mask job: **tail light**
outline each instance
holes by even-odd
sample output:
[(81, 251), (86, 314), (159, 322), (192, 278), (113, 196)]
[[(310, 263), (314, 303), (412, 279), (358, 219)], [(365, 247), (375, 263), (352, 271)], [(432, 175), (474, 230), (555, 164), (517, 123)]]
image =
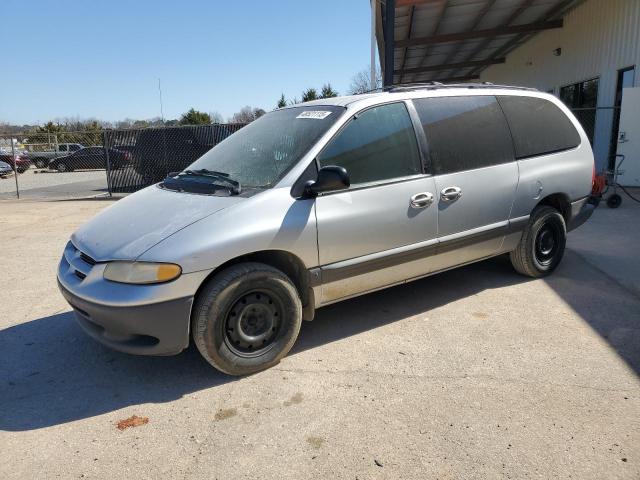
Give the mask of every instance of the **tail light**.
[(131, 153), (127, 151), (124, 153), (124, 157), (126, 161), (131, 161)]

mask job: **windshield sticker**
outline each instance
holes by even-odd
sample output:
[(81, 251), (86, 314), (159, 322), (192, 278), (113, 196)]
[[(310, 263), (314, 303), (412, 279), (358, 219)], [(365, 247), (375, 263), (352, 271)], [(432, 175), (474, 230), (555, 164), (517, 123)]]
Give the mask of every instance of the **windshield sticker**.
[(304, 111), (295, 118), (323, 119), (329, 116), (332, 112), (330, 111)]

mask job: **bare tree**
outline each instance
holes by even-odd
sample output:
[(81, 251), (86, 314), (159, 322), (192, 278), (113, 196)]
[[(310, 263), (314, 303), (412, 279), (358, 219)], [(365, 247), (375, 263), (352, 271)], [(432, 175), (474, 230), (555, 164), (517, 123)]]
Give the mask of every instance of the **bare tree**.
[(218, 123), (223, 123), (224, 121), (223, 116), (217, 111), (211, 111), (210, 110), (209, 115), (211, 119), (211, 123), (215, 124)]
[(357, 73), (352, 77), (350, 86), (348, 90), (349, 94), (361, 94), (382, 87), (382, 76), (379, 68), (376, 69), (375, 85), (372, 85), (370, 75), (370, 68), (366, 68)]
[(230, 123), (249, 123), (256, 119), (265, 114), (265, 110), (258, 108), (254, 108), (250, 106), (244, 106), (240, 111), (235, 113), (229, 120)]

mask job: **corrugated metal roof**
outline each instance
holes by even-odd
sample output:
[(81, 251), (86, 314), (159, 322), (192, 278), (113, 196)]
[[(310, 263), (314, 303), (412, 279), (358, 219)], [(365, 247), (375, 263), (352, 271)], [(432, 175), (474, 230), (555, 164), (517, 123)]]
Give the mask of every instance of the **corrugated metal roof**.
[[(544, 28), (558, 28), (560, 18), (584, 0), (396, 0), (394, 31), (394, 84), (417, 82), (473, 79), (478, 77), (479, 73), (490, 64), (498, 62), (510, 51)], [(378, 22), (376, 33), (379, 43), (383, 43), (383, 22)], [(384, 17), (384, 7), (376, 10)]]

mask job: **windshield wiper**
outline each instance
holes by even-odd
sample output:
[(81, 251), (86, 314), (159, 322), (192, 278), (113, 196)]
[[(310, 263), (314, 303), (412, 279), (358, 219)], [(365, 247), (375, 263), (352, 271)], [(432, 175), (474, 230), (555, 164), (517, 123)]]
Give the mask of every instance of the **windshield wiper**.
[(196, 170), (185, 170), (181, 172), (178, 172), (178, 176), (183, 175), (205, 177), (211, 178), (223, 183), (229, 185), (232, 193), (236, 195), (240, 194), (242, 190), (241, 185), (238, 181), (231, 179), (229, 174), (224, 172), (215, 171), (206, 169), (198, 169)]

